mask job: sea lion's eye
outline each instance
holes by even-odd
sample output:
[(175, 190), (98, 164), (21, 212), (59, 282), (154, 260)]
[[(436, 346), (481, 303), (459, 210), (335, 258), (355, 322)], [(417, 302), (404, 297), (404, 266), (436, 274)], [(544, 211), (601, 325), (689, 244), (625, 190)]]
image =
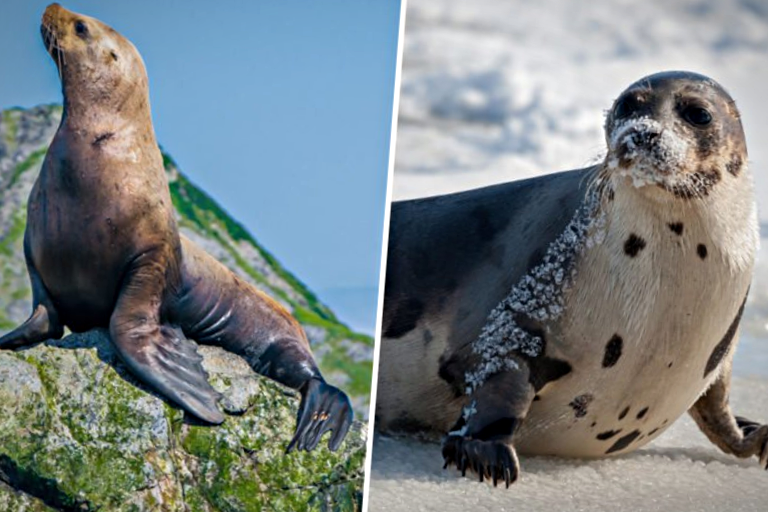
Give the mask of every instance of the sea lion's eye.
[(711, 112), (702, 107), (690, 105), (683, 108), (681, 115), (687, 122), (696, 126), (707, 126), (712, 120)]
[(75, 31), (79, 37), (85, 37), (88, 33), (88, 29), (86, 25), (83, 21), (78, 20), (75, 24)]
[(616, 119), (629, 117), (632, 113), (636, 111), (640, 105), (639, 100), (635, 96), (631, 95), (627, 95), (619, 99), (614, 108), (614, 116)]

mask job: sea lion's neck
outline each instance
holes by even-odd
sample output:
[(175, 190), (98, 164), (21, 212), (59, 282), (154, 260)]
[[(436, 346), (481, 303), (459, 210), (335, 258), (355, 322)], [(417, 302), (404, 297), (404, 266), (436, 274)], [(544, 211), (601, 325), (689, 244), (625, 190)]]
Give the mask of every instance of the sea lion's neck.
[(120, 139), (125, 143), (138, 142), (142, 144), (155, 140), (150, 107), (146, 87), (141, 84), (126, 84), (117, 89), (98, 93), (91, 91), (84, 92), (68, 86), (65, 79), (63, 88), (64, 98), (64, 107), (60, 129), (67, 130), (79, 138), (86, 138), (99, 145), (113, 144)]

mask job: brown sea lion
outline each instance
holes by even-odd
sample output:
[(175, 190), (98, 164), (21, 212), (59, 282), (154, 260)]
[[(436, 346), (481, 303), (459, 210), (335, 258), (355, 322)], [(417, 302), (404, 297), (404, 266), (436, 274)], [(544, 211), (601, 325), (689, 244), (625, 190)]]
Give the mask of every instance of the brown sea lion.
[(307, 339), (298, 322), (279, 304), (237, 276), (178, 232), (164, 166), (151, 121), (146, 70), (138, 52), (128, 40), (100, 21), (51, 4), (43, 14), (41, 31), (44, 42), (59, 69), (64, 99), (64, 113), (29, 199), (24, 251), (33, 291), (33, 313), (25, 323), (0, 339), (0, 349), (14, 349), (62, 336), (64, 325), (76, 332), (107, 326), (118, 353), (134, 375), (191, 414), (212, 424), (225, 421), (217, 407), (218, 393), (210, 386), (191, 338), (203, 344), (217, 345), (244, 357), (257, 372), (301, 392), (296, 434), (287, 449), (312, 450), (326, 432), (333, 431), (328, 446), (337, 450), (354, 418), (347, 395), (325, 382), (313, 358)]
[(731, 365), (757, 248), (757, 213), (742, 124), (734, 101), (720, 85), (705, 76), (688, 72), (666, 72), (648, 76), (629, 86), (614, 103), (605, 122), (607, 157), (595, 166), (455, 194), (395, 203), (392, 208), (375, 426), (385, 432), (443, 436), (444, 464), (508, 485), (520, 474), (517, 453), (593, 458), (626, 453), (647, 444), (688, 411), (708, 438), (725, 452), (741, 457), (755, 457), (768, 468), (768, 425), (732, 416), (728, 402)]

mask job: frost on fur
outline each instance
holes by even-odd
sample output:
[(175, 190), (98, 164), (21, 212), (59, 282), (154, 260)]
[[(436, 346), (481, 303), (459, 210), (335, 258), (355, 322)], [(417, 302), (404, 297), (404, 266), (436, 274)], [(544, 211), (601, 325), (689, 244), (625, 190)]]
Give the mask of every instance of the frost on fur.
[(541, 356), (543, 346), (542, 339), (521, 328), (515, 321), (516, 315), (521, 314), (539, 321), (556, 320), (563, 312), (563, 292), (570, 284), (575, 276), (574, 258), (586, 248), (602, 241), (601, 231), (605, 221), (599, 213), (601, 198), (600, 184), (595, 183), (589, 190), (583, 202), (563, 232), (550, 244), (541, 264), (535, 267), (514, 286), (509, 295), (493, 309), (478, 339), (473, 342), (472, 350), (482, 358), (475, 368), (465, 374), (466, 394), (472, 394), (491, 376), (499, 372), (517, 369), (518, 365), (511, 355), (516, 354), (531, 357)]
[[(685, 165), (689, 147), (689, 141), (669, 128), (665, 129), (661, 123), (648, 117), (642, 117), (626, 120), (614, 128), (609, 141), (609, 147), (614, 156), (609, 159), (608, 164), (609, 169), (615, 170), (621, 175), (629, 177), (636, 188), (659, 183), (671, 186), (681, 177), (679, 172)], [(624, 168), (620, 167), (620, 159), (633, 162), (631, 166)]]

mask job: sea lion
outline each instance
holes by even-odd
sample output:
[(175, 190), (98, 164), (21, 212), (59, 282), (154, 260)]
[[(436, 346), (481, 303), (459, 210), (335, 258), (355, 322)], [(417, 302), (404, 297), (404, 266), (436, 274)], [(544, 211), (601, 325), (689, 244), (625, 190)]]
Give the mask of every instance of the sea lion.
[(376, 427), (383, 432), (443, 436), (444, 463), (508, 485), (519, 476), (518, 453), (592, 458), (627, 453), (653, 440), (687, 410), (701, 429), (721, 450), (742, 457), (758, 456), (762, 466), (768, 466), (768, 426), (732, 416), (727, 402), (732, 360), (758, 242), (756, 206), (739, 112), (729, 94), (712, 79), (691, 72), (664, 72), (646, 77), (629, 86), (614, 103), (605, 121), (607, 156), (595, 166), (453, 194), (392, 204), (376, 416)]
[(41, 30), (44, 43), (58, 67), (64, 99), (63, 115), (29, 199), (24, 251), (33, 291), (33, 313), (23, 325), (0, 338), (0, 349), (14, 349), (62, 336), (64, 325), (77, 332), (106, 326), (119, 355), (135, 376), (191, 414), (213, 424), (225, 421), (217, 407), (218, 393), (210, 386), (193, 342), (217, 345), (244, 357), (257, 372), (301, 392), (296, 432), (287, 449), (312, 450), (327, 431), (333, 431), (328, 446), (336, 451), (349, 429), (353, 415), (349, 399), (343, 392), (325, 382), (313, 358), (307, 339), (298, 322), (279, 304), (237, 276), (178, 232), (163, 163), (151, 120), (146, 71), (138, 51), (127, 39), (100, 21), (51, 4), (43, 14)]

